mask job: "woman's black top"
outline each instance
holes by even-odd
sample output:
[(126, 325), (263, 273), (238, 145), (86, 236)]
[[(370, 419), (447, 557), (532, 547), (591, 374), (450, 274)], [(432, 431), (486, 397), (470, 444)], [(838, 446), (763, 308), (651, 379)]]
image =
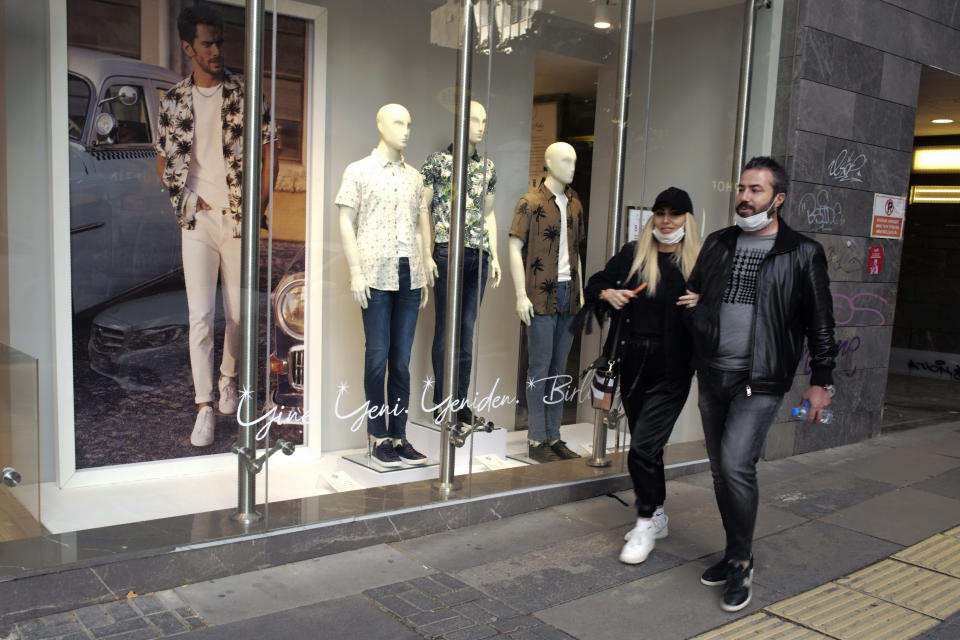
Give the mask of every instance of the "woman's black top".
[(612, 313), (611, 327), (603, 352), (608, 355), (613, 352), (613, 341), (619, 314), (624, 314), (620, 331), (621, 350), (629, 342), (649, 338), (660, 338), (667, 361), (667, 374), (671, 377), (689, 375), (691, 368), (691, 338), (681, 319), (681, 308), (676, 305), (677, 299), (685, 293), (686, 284), (673, 253), (659, 252), (658, 257), (660, 277), (655, 296), (649, 296), (646, 291), (642, 291), (618, 312), (599, 298), (601, 291), (608, 289), (635, 289), (642, 281), (639, 271), (627, 279), (636, 249), (636, 242), (625, 244), (618, 254), (609, 260), (604, 269), (591, 276), (584, 290), (586, 304), (599, 320)]

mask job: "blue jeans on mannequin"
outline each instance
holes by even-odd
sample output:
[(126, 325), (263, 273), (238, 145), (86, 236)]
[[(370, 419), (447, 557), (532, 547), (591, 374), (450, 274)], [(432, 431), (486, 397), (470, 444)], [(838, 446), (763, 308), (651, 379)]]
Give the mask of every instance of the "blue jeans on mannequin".
[[(407, 258), (399, 258), (399, 291), (388, 291), (371, 288), (367, 308), (361, 311), (366, 343), (364, 369), (364, 387), (366, 399), (375, 416), (367, 420), (367, 432), (375, 438), (404, 438), (410, 390), (409, 363), (419, 309), (421, 294), (419, 289), (410, 289), (409, 262)], [(384, 394), (385, 375), (387, 391), (386, 400)]]
[(747, 396), (748, 371), (726, 371), (709, 368), (698, 370), (699, 390), (699, 406), (717, 502), (726, 534), (726, 559), (736, 561), (748, 561), (751, 557), (752, 542), (756, 520), (759, 494), (756, 473), (756, 463), (761, 454), (767, 433), (784, 396), (757, 393)]
[(527, 331), (528, 341), (528, 368), (526, 388), (526, 396), (529, 418), (528, 439), (537, 442), (550, 442), (560, 439), (560, 428), (564, 404), (562, 391), (553, 387), (564, 383), (557, 378), (565, 373), (568, 354), (574, 338), (569, 329), (573, 316), (570, 312), (571, 285), (569, 281), (557, 283), (557, 313), (549, 315), (535, 314)]
[[(473, 332), (479, 308), (482, 302), (488, 271), (489, 260), (485, 251), (465, 247), (463, 259), (460, 336), (458, 363), (458, 381), (455, 400), (464, 401), (469, 387), (472, 364)], [(442, 402), (443, 388), (445, 339), (446, 303), (448, 264), (448, 244), (435, 244), (433, 255), (439, 274), (434, 283), (435, 329), (432, 347), (432, 361), (435, 380), (433, 400), (435, 406)]]

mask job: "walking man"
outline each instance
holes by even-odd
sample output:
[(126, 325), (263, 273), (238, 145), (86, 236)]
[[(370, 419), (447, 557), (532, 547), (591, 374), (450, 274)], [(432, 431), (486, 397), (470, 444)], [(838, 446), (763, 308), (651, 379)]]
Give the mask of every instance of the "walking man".
[(744, 608), (750, 602), (753, 561), (751, 549), (758, 504), (756, 466), (769, 428), (785, 394), (791, 387), (806, 337), (810, 356), (810, 385), (801, 397), (810, 403), (810, 422), (817, 421), (833, 395), (832, 374), (836, 352), (831, 296), (824, 250), (820, 244), (792, 230), (778, 215), (787, 194), (788, 177), (782, 167), (769, 157), (752, 158), (741, 174), (736, 202), (735, 225), (715, 232), (707, 238), (688, 282), (688, 291), (677, 303), (688, 308), (687, 319), (693, 336), (699, 387), (699, 405), (716, 498), (726, 536), (726, 548), (723, 560), (706, 570), (700, 581), (707, 586), (724, 586), (721, 608), (731, 612)]
[[(156, 146), (158, 173), (169, 194), (182, 234), (182, 257), (189, 315), (189, 350), (198, 412), (190, 440), (192, 446), (205, 447), (214, 441), (215, 418), (213, 408), (214, 322), (218, 274), (220, 279), (226, 325), (218, 389), (218, 410), (224, 414), (234, 414), (238, 405), (236, 378), (238, 373), (241, 270), (241, 219), (244, 87), (241, 79), (223, 66), (223, 19), (211, 5), (184, 7), (177, 20), (182, 50), (191, 59), (193, 71), (161, 98)], [(268, 147), (264, 146), (261, 172), (261, 214), (265, 209), (272, 183), (268, 178)], [(269, 115), (265, 110), (262, 136), (264, 145), (269, 143)]]

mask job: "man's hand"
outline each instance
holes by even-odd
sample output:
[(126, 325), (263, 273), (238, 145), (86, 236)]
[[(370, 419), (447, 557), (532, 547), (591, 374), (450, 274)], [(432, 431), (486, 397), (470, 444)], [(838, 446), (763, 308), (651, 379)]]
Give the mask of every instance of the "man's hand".
[(528, 326), (530, 326), (534, 313), (533, 306), (529, 298), (524, 295), (517, 298), (516, 311), (522, 323)]
[(427, 305), (428, 299), (428, 288), (426, 285), (421, 288), (421, 299), (419, 309), (423, 309)]
[(369, 287), (362, 273), (351, 274), (350, 290), (356, 302), (360, 305), (362, 309), (366, 309), (369, 301), (370, 295)]
[(682, 306), (689, 309), (695, 307), (698, 303), (700, 297), (698, 293), (695, 293), (687, 289), (686, 294), (679, 297), (677, 301), (677, 306)]
[(501, 280), (501, 269), (498, 261), (495, 257), (491, 257), (489, 267), (490, 271), (490, 275), (492, 282), (492, 287), (496, 289), (499, 285)]
[(821, 386), (810, 386), (802, 396), (802, 400), (809, 402), (810, 408), (806, 423), (819, 423), (822, 416), (821, 414), (822, 410), (831, 404), (830, 393)]
[(211, 210), (212, 208), (203, 198), (198, 195), (197, 200), (197, 208), (200, 210)]

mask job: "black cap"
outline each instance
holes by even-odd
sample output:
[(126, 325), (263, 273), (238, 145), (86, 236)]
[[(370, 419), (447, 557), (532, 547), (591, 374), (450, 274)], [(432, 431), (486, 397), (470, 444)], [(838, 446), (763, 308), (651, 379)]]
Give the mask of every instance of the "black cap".
[(693, 213), (693, 207), (691, 199), (687, 192), (676, 187), (672, 186), (662, 192), (657, 196), (653, 206), (654, 211), (658, 209), (661, 205), (669, 205), (675, 212), (682, 213)]

